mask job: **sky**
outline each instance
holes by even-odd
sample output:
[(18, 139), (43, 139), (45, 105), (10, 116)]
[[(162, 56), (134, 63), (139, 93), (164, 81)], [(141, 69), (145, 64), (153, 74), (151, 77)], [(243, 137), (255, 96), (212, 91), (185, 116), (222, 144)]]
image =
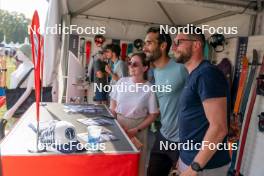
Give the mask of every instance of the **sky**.
[(39, 15), (41, 28), (42, 28), (45, 23), (45, 20), (48, 7), (48, 3), (47, 0), (0, 0), (0, 9), (6, 10), (10, 12), (14, 11), (19, 12), (25, 14), (26, 17), (30, 19), (32, 18), (34, 10), (37, 10)]

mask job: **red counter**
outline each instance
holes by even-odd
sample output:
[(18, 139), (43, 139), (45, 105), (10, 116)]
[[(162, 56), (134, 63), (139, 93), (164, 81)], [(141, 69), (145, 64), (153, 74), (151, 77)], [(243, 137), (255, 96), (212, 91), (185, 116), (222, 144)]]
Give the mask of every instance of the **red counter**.
[[(23, 116), (19, 121), (15, 127), (6, 137), (1, 143), (1, 175), (6, 176), (76, 176), (137, 176), (138, 171), (139, 153), (119, 125), (115, 120), (115, 125), (106, 127), (110, 130), (121, 140), (116, 141), (106, 142), (106, 150), (98, 152), (85, 152), (69, 154), (65, 154), (53, 152), (33, 153), (28, 152), (28, 149), (32, 149), (36, 142), (36, 134), (27, 126), (30, 122), (34, 121), (35, 107), (34, 104)], [(41, 107), (41, 120), (46, 121), (54, 118), (54, 115), (61, 120), (71, 121), (76, 127), (77, 133), (85, 132), (86, 126), (76, 121), (76, 119), (85, 117), (81, 114), (68, 114), (63, 111), (63, 105), (54, 103), (50, 103), (45, 107)]]

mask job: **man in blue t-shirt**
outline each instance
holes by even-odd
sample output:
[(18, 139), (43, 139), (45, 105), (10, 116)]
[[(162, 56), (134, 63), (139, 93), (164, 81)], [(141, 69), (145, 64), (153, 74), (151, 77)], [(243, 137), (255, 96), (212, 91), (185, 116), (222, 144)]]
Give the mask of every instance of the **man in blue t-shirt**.
[(187, 147), (182, 145), (180, 152), (179, 170), (181, 171), (181, 176), (195, 176), (199, 175), (208, 176), (223, 176), (227, 174), (229, 164), (230, 160), (227, 142), (227, 134), (228, 130), (227, 125), (227, 118), (228, 114), (227, 105), (229, 104), (228, 95), (228, 84), (223, 74), (213, 65), (203, 59), (203, 49), (205, 41), (205, 38), (200, 29), (193, 26), (187, 30), (194, 32), (191, 34), (186, 34), (186, 31), (181, 31), (174, 39), (173, 51), (177, 62), (184, 63), (189, 73), (187, 80), (180, 99), (179, 124), (179, 133), (181, 144), (189, 143)]
[(179, 155), (179, 151), (166, 146), (175, 146), (179, 141), (179, 128), (178, 121), (179, 99), (181, 93), (184, 87), (185, 81), (188, 74), (183, 64), (179, 64), (169, 57), (168, 54), (172, 42), (169, 34), (160, 33), (160, 29), (155, 27), (151, 27), (147, 32), (145, 39), (145, 44), (143, 49), (146, 54), (148, 59), (152, 62), (154, 67), (154, 71), (155, 85), (161, 87), (163, 86), (169, 88), (166, 90), (159, 89), (156, 93), (159, 105), (160, 111), (161, 130), (157, 133), (155, 141), (151, 151), (147, 174), (150, 176), (168, 176), (169, 172), (171, 168), (178, 160)]

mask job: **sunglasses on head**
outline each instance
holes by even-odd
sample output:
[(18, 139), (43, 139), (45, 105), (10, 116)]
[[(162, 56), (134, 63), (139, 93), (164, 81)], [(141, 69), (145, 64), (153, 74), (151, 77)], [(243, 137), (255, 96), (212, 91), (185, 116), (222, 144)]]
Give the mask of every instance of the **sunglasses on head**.
[(128, 64), (129, 66), (134, 67), (138, 67), (139, 65), (139, 64), (135, 62), (129, 61)]

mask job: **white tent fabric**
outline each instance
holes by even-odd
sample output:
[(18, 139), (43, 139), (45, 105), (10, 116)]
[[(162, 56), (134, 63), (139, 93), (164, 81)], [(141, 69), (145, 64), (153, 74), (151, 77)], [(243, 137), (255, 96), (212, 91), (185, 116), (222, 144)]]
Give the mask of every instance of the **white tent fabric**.
[[(190, 0), (186, 1), (180, 0), (135, 0), (131, 1), (127, 0), (92, 0), (88, 1), (82, 0), (68, 0), (69, 11), (71, 12), (72, 16), (71, 24), (82, 27), (93, 26), (106, 26), (106, 32), (105, 36), (108, 38), (112, 38), (126, 40), (134, 40), (137, 38), (143, 38), (147, 29), (151, 26), (155, 25), (156, 26), (160, 24), (166, 24), (174, 26), (189, 24), (208, 24), (211, 26), (234, 26), (238, 27), (239, 33), (238, 35), (248, 35), (251, 17), (248, 13), (240, 14), (245, 8), (236, 6), (232, 6), (209, 3), (207, 5), (204, 3)], [(192, 1), (195, 5), (191, 5)]]
[[(66, 34), (62, 35), (62, 41), (60, 57), (59, 67), (58, 68), (57, 67), (59, 76), (58, 77), (58, 102), (62, 102), (64, 101), (64, 97), (63, 97), (66, 93), (66, 89), (68, 69), (68, 57), (69, 51), (68, 53), (69, 45), (69, 35), (64, 35)], [(63, 26), (69, 26), (70, 22), (70, 18), (69, 15), (63, 15), (62, 19), (63, 23)]]
[[(176, 25), (183, 25), (189, 23), (193, 23), (200, 20), (217, 15), (231, 11), (235, 13), (242, 12), (249, 3), (247, 0), (237, 0), (231, 5), (227, 5), (231, 3), (223, 0), (202, 0), (201, 1), (191, 0), (126, 0), (68, 0), (68, 4), (69, 10), (72, 14), (74, 16), (80, 15), (97, 16), (109, 18), (117, 18), (127, 20), (139, 21), (143, 21), (149, 23), (165, 24)], [(237, 5), (233, 4), (237, 3)], [(248, 12), (249, 10), (244, 12)]]
[(60, 40), (61, 36), (59, 34), (59, 31), (57, 31), (58, 34), (55, 34), (46, 29), (53, 27), (61, 23), (62, 14), (66, 11), (64, 6), (62, 5), (65, 0), (50, 0), (49, 2), (49, 6), (45, 25), (44, 42), (44, 75), (43, 86), (48, 86), (52, 84), (57, 78), (57, 70), (59, 58), (58, 59), (58, 54), (60, 51), (60, 44), (61, 44)]

